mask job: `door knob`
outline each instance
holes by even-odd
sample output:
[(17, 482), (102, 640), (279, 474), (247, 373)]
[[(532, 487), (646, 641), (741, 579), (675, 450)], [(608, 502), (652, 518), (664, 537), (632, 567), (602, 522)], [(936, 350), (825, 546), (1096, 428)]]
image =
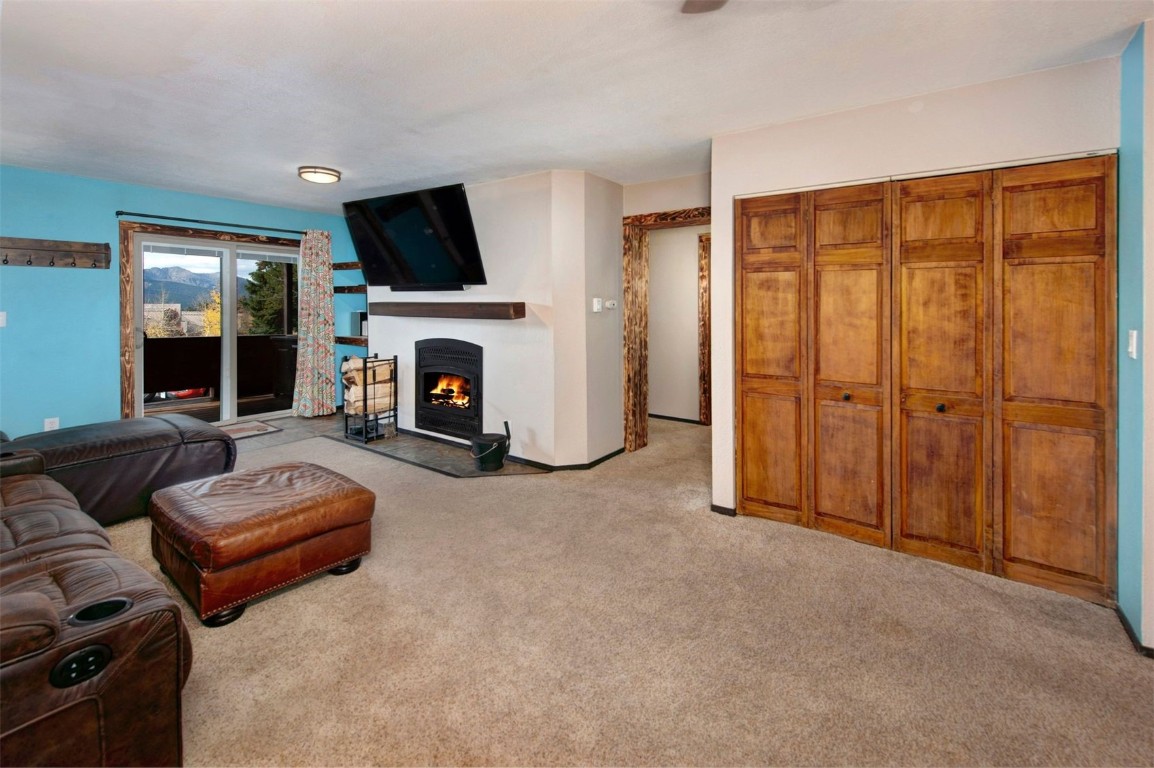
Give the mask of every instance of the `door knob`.
[(946, 405), (943, 403), (938, 403), (935, 407), (935, 411), (939, 413), (944, 413), (946, 410)]
[(850, 401), (851, 399), (851, 393), (847, 392), (844, 392), (840, 398), (844, 401)]

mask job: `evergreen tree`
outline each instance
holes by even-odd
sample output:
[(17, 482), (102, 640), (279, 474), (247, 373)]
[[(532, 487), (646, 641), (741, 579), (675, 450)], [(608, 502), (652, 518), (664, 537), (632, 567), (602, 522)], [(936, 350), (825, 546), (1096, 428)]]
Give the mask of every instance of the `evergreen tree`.
[[(287, 265), (279, 262), (259, 261), (256, 268), (249, 278), (246, 296), (240, 299), (240, 305), (252, 319), (247, 332), (255, 335), (291, 333), (295, 328), (284, 329), (283, 313), (285, 296), (284, 285)], [(294, 280), (291, 287), (290, 306), (295, 308), (296, 300), (296, 285)]]

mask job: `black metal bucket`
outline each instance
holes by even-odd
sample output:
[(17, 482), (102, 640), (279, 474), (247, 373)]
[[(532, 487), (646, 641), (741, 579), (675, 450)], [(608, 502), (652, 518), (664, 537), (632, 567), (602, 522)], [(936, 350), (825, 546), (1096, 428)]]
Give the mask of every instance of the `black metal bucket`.
[(504, 421), (505, 434), (493, 433), (485, 433), (472, 438), (471, 456), (475, 461), (475, 465), (478, 471), (497, 471), (503, 467), (503, 463), (509, 452), (511, 439), (508, 422)]

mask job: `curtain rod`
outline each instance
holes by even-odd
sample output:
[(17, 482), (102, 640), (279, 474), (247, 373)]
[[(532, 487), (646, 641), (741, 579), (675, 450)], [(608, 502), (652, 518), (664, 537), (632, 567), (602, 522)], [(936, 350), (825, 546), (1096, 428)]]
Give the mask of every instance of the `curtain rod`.
[(185, 218), (117, 210), (116, 217), (127, 216), (191, 223), (268, 231), (304, 235), (305, 231), (241, 224)]

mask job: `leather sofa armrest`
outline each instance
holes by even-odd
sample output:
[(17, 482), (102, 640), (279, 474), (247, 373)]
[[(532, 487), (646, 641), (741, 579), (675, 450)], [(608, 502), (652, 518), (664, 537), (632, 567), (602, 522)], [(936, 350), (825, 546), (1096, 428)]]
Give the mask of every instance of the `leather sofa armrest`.
[(59, 619), (51, 600), (42, 593), (29, 591), (5, 595), (0, 604), (0, 663), (6, 663), (50, 647), (56, 640), (60, 631)]
[(45, 474), (45, 463), (42, 454), (32, 449), (16, 449), (16, 450), (0, 452), (0, 478), (9, 476), (27, 474)]
[[(0, 753), (4, 766), (33, 766), (37, 765), (182, 766), (180, 690), (189, 667), (191, 649), (180, 607), (156, 577), (111, 551), (92, 549), (58, 554), (0, 569), (4, 581), (0, 604), (4, 659), (0, 671)], [(7, 654), (25, 654), (8, 660)], [(9, 643), (9, 627), (15, 631)]]

